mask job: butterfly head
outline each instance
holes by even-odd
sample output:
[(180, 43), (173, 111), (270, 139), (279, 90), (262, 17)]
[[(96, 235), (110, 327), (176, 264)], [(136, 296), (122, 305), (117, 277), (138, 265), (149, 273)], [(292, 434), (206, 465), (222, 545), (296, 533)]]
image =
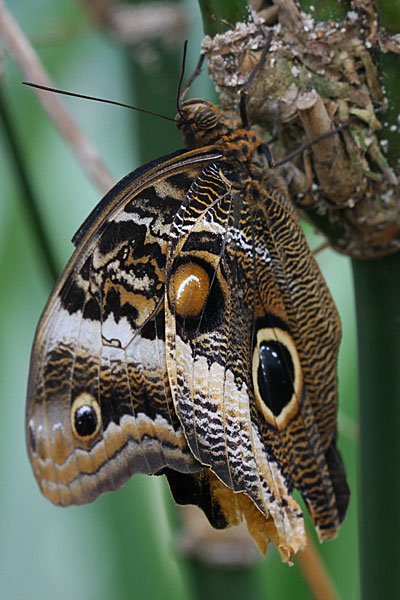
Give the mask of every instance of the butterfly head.
[(181, 130), (185, 144), (190, 148), (197, 148), (206, 145), (215, 144), (216, 139), (221, 136), (220, 126), (221, 124), (221, 116), (219, 108), (210, 101), (201, 99), (192, 99), (182, 103), (179, 108), (179, 112), (176, 117), (177, 127)]
[(240, 121), (235, 121), (222, 114), (219, 108), (210, 101), (201, 99), (192, 99), (181, 103), (176, 119), (176, 123), (182, 134), (183, 140), (187, 148), (192, 149), (203, 148), (207, 146), (213, 146), (220, 149), (225, 155), (229, 154), (229, 161), (241, 165), (252, 162), (257, 148), (263, 145), (263, 141), (254, 130), (243, 128)]
[(186, 101), (181, 104), (179, 108), (179, 112), (176, 118), (177, 122), (179, 128), (190, 127), (194, 129), (208, 130), (216, 127), (220, 119), (220, 112), (218, 107), (208, 100), (194, 98)]

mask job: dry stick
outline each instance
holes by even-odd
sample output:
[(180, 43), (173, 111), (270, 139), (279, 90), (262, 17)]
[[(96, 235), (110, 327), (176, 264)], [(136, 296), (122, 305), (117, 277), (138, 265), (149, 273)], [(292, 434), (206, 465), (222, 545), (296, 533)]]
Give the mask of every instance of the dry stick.
[(306, 581), (316, 600), (338, 600), (340, 599), (328, 572), (314, 543), (309, 534), (307, 537), (307, 544), (304, 550), (299, 552), (295, 560), (298, 564)]
[(313, 248), (312, 252), (314, 256), (324, 250), (328, 248), (331, 248), (331, 246), (330, 242), (326, 240), (326, 241), (319, 243), (321, 244), (314, 249)]
[(332, 134), (332, 121), (321, 98), (317, 92), (315, 90), (302, 94), (297, 103), (297, 108), (303, 125), (309, 139), (314, 141), (318, 138), (322, 140), (317, 145), (313, 145), (314, 167), (318, 176), (319, 181), (327, 196), (334, 201), (336, 206), (346, 205), (357, 184), (357, 179), (339, 136)]
[[(108, 171), (99, 156), (96, 149), (86, 136), (81, 132), (68, 112), (64, 107), (59, 97), (55, 94), (51, 94), (37, 90), (36, 93), (41, 103), (50, 117), (59, 129), (62, 135), (71, 146), (84, 170), (90, 179), (99, 189), (103, 193), (107, 192), (114, 184), (115, 180)], [(8, 51), (28, 79), (44, 86), (54, 87), (41, 64), (37, 56), (26, 37), (1, 0), (0, 1), (0, 34), (3, 38)]]

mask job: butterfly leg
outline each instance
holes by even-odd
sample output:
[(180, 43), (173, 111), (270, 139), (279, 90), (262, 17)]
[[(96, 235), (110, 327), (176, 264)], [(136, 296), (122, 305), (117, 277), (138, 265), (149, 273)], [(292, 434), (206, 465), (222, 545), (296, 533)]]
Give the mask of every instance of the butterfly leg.
[(272, 37), (272, 30), (269, 30), (266, 39), (266, 44), (263, 50), (260, 58), (258, 62), (251, 73), (246, 83), (243, 87), (240, 94), (240, 114), (243, 126), (244, 127), (248, 127), (249, 123), (248, 118), (246, 107), (246, 99), (250, 88), (256, 76), (260, 70), (263, 65), (265, 61), (266, 56), (270, 48)]

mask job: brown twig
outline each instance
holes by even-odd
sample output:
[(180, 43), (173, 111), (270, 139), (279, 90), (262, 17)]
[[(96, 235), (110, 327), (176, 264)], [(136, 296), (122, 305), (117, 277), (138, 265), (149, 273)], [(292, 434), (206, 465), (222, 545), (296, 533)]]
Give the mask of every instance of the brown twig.
[(310, 536), (307, 536), (307, 544), (304, 550), (299, 552), (295, 560), (299, 565), (305, 580), (312, 593), (315, 600), (339, 600), (338, 594), (327, 570), (315, 545)]
[[(80, 130), (56, 94), (51, 94), (37, 90), (36, 93), (41, 103), (50, 117), (58, 128), (65, 139), (70, 145), (79, 162), (92, 182), (104, 193), (110, 189), (115, 182), (100, 158), (94, 146)], [(0, 33), (4, 40), (6, 48), (26, 77), (33, 82), (50, 87), (55, 87), (47, 75), (36, 54), (26, 37), (2, 1), (0, 0)]]
[(333, 127), (331, 119), (321, 98), (317, 92), (313, 90), (300, 96), (297, 102), (297, 106), (302, 123), (309, 139), (314, 140), (327, 133), (328, 137), (313, 146), (314, 166), (320, 183), (325, 191), (327, 197), (334, 200), (336, 206), (346, 203), (357, 185), (357, 180), (352, 172), (350, 162), (339, 137), (329, 135)]

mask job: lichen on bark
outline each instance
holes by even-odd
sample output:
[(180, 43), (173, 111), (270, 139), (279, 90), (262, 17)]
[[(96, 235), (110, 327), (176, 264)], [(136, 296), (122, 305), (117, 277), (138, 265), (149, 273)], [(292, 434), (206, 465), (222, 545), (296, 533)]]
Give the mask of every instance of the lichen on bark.
[[(238, 23), (233, 30), (204, 39), (202, 48), (207, 57), (209, 72), (219, 91), (223, 110), (237, 115), (240, 91), (257, 62), (266, 43), (266, 31), (272, 28), (273, 35), (265, 63), (249, 90), (247, 106), (250, 121), (262, 129), (265, 139), (277, 139), (271, 145), (273, 155), (277, 161), (292, 152), (307, 132), (310, 140), (343, 123), (349, 123), (331, 142), (325, 142), (324, 165), (319, 159), (323, 142), (313, 147), (313, 157), (308, 154), (299, 157), (283, 170), (293, 198), (325, 233), (334, 248), (356, 258), (369, 258), (396, 252), (400, 246), (400, 214), (396, 165), (390, 165), (385, 153), (391, 143), (380, 137), (386, 123), (385, 112), (390, 108), (385, 91), (378, 76), (376, 58), (378, 46), (388, 53), (395, 54), (397, 39), (379, 27), (368, 3), (358, 0), (340, 21), (316, 21), (312, 15), (301, 12), (292, 0), (275, 0), (274, 11), (270, 11), (268, 23), (254, 12), (252, 22)], [(315, 104), (304, 109), (305, 99), (311, 93), (315, 95)], [(320, 100), (325, 108), (325, 117), (321, 116)]]

